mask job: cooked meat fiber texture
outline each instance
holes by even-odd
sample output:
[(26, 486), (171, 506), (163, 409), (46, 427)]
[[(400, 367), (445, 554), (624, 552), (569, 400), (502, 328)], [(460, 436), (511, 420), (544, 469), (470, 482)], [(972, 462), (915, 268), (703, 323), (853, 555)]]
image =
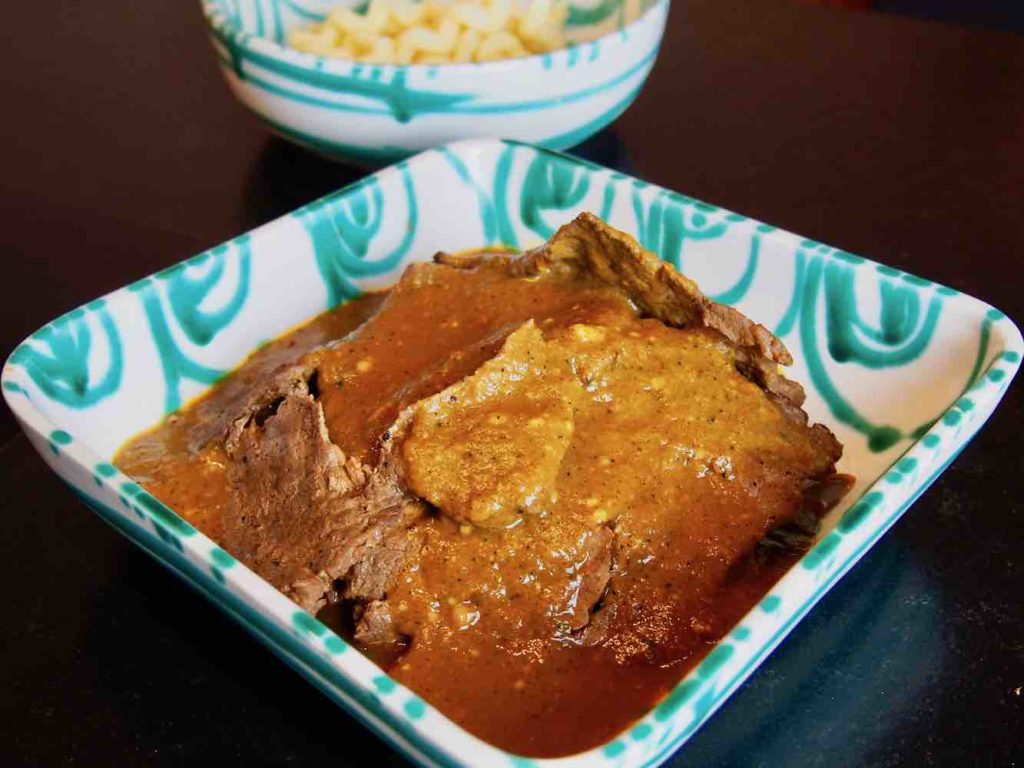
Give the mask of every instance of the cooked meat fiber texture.
[(231, 497), (223, 535), (224, 545), (309, 612), (314, 612), (336, 595), (336, 584), (345, 583), (341, 597), (366, 600), (382, 597), (416, 538), (412, 525), (425, 512), (422, 504), (405, 493), (388, 450), (373, 471), (357, 460), (346, 456), (328, 437), (321, 406), (310, 393), (293, 391), (276, 401), (266, 412), (256, 412), (228, 446)]
[[(792, 359), (780, 340), (736, 311), (706, 299), (695, 284), (592, 215), (584, 214), (559, 230), (545, 246), (523, 254), (438, 255), (433, 263), (412, 267), (370, 319), (352, 334), (307, 354), (298, 365), (282, 368), (240, 410), (209, 418), (199, 442), (220, 441), (229, 459), (230, 497), (222, 536), (225, 547), (312, 614), (329, 604), (347, 606), (357, 639), (369, 646), (411, 642), (409, 657), (431, 643), (458, 643), (470, 627), (523, 650), (536, 640), (608, 645), (617, 658), (657, 659), (672, 642), (673, 621), (692, 621), (741, 556), (801, 514), (804, 486), (831, 477), (842, 449), (827, 427), (807, 424), (801, 388), (778, 371)], [(468, 281), (482, 294), (493, 290), (502, 300), (472, 305), (446, 294)], [(409, 324), (431, 325), (427, 343), (402, 343)]]

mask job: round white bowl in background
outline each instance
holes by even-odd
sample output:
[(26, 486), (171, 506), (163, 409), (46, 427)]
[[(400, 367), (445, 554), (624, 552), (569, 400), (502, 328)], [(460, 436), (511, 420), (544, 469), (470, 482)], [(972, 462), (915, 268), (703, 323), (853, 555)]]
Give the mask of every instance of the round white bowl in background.
[(464, 138), (499, 137), (529, 142), (557, 150), (575, 146), (616, 119), (634, 101), (657, 57), (670, 0), (582, 0), (570, 3), (570, 35), (579, 43), (553, 53), (486, 63), (431, 65), (370, 65), (300, 52), (284, 45), (288, 29), (322, 19), (326, 11), (339, 5), (359, 6), (359, 0), (201, 0), (211, 39), (229, 86), (238, 98), (280, 136), (332, 157), (365, 165), (380, 165), (437, 145)]

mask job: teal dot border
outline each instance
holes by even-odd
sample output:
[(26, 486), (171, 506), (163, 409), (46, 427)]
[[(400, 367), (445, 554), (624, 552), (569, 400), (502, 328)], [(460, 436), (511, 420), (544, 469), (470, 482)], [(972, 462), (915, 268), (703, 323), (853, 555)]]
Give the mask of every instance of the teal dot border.
[(51, 432), (48, 445), (51, 451), (55, 456), (59, 456), (61, 452), (61, 448), (69, 445), (72, 441), (72, 436), (67, 432), (61, 429), (56, 429)]

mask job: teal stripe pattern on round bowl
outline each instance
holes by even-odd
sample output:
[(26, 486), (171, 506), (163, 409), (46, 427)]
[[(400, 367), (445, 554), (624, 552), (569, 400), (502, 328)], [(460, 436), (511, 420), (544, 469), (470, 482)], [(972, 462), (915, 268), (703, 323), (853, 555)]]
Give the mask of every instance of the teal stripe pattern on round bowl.
[(230, 90), (276, 134), (327, 156), (364, 165), (380, 165), (453, 140), (497, 136), (532, 142), (557, 150), (574, 146), (614, 121), (635, 100), (658, 56), (670, 0), (592, 0), (570, 4), (570, 47), (547, 54), (487, 63), (397, 66), (361, 64), (299, 52), (283, 44), (289, 29), (323, 19), (327, 8), (361, 3), (312, 0), (201, 0), (213, 47)]
[[(952, 461), (991, 414), (1020, 366), (1024, 345), (1017, 327), (999, 311), (953, 289), (568, 156), (509, 141), (484, 140), (457, 143), (416, 155), (282, 218), (68, 313), (41, 328), (13, 351), (0, 376), (4, 396), (38, 453), (96, 513), (215, 603), (310, 681), (416, 764), (447, 766), (655, 766), (677, 750)], [(559, 760), (528, 760), (497, 750), (465, 732), (283, 596), (109, 463), (119, 445), (203, 391), (242, 362), (250, 351), (323, 310), (392, 283), (407, 265), (437, 252), (490, 245), (530, 248), (582, 210), (595, 211), (698, 281), (708, 293), (742, 310), (780, 335), (794, 354), (793, 376), (807, 385), (810, 418), (830, 424), (846, 448), (840, 469), (858, 477), (848, 500), (828, 516), (816, 544), (665, 699), (625, 732), (587, 753)]]

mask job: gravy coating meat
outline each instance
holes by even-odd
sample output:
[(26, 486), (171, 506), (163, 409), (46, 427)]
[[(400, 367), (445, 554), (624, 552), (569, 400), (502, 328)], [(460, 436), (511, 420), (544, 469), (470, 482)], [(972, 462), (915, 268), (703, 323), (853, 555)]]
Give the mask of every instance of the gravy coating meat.
[(708, 300), (691, 281), (594, 216), (583, 213), (533, 252), (438, 254), (432, 263), (411, 265), (391, 291), (350, 302), (261, 350), (209, 395), (124, 447), (117, 464), (308, 611), (342, 632), (398, 679), (479, 737), (519, 755), (556, 756), (579, 752), (609, 739), (654, 705), (771, 586), (812, 538), (818, 519), (849, 487), (849, 478), (835, 473), (842, 448), (827, 427), (807, 423), (801, 387), (780, 372), (792, 359), (780, 340), (736, 311)]

